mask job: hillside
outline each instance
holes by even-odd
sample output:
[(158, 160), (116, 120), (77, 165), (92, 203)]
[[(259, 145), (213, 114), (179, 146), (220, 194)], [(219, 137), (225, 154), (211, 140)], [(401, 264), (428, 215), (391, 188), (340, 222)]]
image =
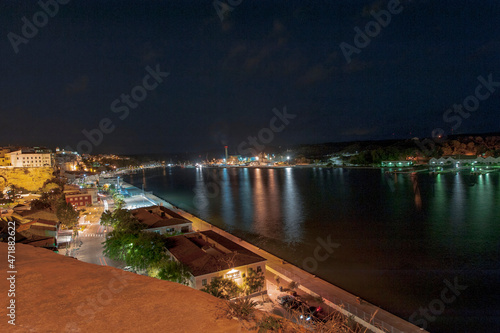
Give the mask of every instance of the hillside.
[(38, 191), (43, 185), (46, 181), (53, 178), (54, 169), (49, 167), (42, 168), (0, 168), (0, 191), (2, 191), (6, 186), (10, 185), (14, 185), (19, 188), (23, 188), (29, 191)]

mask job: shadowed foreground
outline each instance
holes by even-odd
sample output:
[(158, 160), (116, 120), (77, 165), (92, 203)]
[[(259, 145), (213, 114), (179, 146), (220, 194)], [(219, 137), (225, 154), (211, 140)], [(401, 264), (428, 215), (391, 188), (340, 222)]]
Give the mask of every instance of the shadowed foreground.
[[(35, 248), (28, 245), (16, 244), (15, 262), (16, 278), (15, 294), (16, 314), (15, 326), (9, 325), (6, 313), (10, 298), (6, 297), (10, 286), (5, 278), (1, 278), (0, 289), (2, 294), (0, 331), (18, 332), (131, 332), (157, 332), (161, 331), (176, 332), (247, 332), (237, 320), (228, 320), (224, 315), (225, 302), (210, 295), (179, 284), (138, 275), (110, 267), (90, 264), (57, 254), (45, 249)], [(0, 243), (0, 251), (2, 258), (0, 266), (3, 274), (8, 276), (7, 243)]]

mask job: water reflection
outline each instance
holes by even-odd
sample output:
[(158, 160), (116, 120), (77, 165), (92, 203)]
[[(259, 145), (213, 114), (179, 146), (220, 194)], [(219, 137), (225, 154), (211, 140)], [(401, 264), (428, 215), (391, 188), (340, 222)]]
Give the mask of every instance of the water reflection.
[(260, 233), (262, 233), (269, 237), (273, 236), (267, 231), (267, 216), (266, 211), (267, 199), (262, 179), (262, 171), (260, 168), (256, 168), (254, 174), (252, 192), (253, 196), (252, 200), (254, 212), (254, 230)]
[(282, 214), (282, 208), (280, 202), (280, 193), (277, 182), (277, 176), (275, 175), (278, 171), (274, 169), (267, 169), (268, 183), (267, 187), (268, 191), (268, 208), (269, 220), (273, 221), (275, 229), (280, 224), (282, 217), (281, 212)]
[(245, 167), (239, 174), (239, 198), (240, 196), (239, 205), (241, 211), (240, 218), (245, 224), (246, 228), (250, 229), (253, 221), (253, 214), (254, 210), (251, 204), (252, 200), (252, 196), (251, 181), (249, 175), (249, 169)]
[(225, 223), (229, 225), (233, 225), (235, 221), (235, 217), (233, 195), (231, 192), (231, 182), (227, 167), (222, 170), (222, 176), (220, 184), (222, 200), (221, 205), (221, 212)]
[(208, 199), (208, 194), (203, 172), (201, 168), (196, 168), (195, 184), (194, 189), (195, 197), (194, 195), (193, 201), (194, 207), (197, 211), (200, 216), (209, 216), (210, 212), (209, 209), (210, 207)]
[(464, 222), (464, 210), (467, 204), (465, 201), (465, 191), (464, 187), (465, 187), (463, 180), (458, 172), (454, 177), (453, 192), (451, 200), (453, 209), (451, 211), (451, 217), (453, 222), (459, 222), (460, 224)]
[(282, 209), (284, 216), (284, 222), (285, 226), (284, 231), (285, 241), (289, 243), (294, 242), (301, 242), (303, 238), (302, 221), (303, 223), (302, 202), (299, 190), (298, 189), (291, 168), (285, 168), (285, 181), (283, 191), (283, 202)]
[(415, 198), (415, 205), (418, 211), (419, 210), (422, 208), (422, 199), (420, 193), (420, 189), (418, 181), (418, 176), (416, 172), (412, 173), (410, 178), (413, 186), (413, 190)]

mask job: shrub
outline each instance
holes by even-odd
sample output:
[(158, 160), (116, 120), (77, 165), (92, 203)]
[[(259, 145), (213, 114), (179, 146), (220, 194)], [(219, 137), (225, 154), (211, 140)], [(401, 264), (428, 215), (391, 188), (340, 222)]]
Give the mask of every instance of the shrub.
[(235, 317), (239, 319), (245, 319), (245, 320), (251, 317), (254, 311), (257, 304), (257, 303), (248, 298), (244, 298), (246, 299), (238, 299), (232, 302), (229, 302), (228, 317), (230, 318)]
[(266, 316), (261, 319), (257, 326), (258, 330), (259, 333), (263, 332), (272, 331), (276, 331), (280, 330), (284, 328), (284, 325), (283, 320), (272, 316)]

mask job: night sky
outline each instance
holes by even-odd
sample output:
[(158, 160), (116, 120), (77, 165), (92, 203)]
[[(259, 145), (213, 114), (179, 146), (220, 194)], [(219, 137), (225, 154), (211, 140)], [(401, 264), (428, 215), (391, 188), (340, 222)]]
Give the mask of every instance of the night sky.
[[(448, 134), (471, 133), (499, 131), (500, 90), (491, 93), (468, 118), (449, 112), (460, 120), (446, 122), (442, 117), (447, 110), (475, 93), (479, 76), (500, 82), (500, 1), (403, 1), (379, 33), (373, 32), (368, 45), (351, 54), (350, 62), (346, 61), (340, 43), (355, 45), (356, 26), (364, 32), (366, 24), (376, 19), (369, 13), (388, 9), (389, 1), (279, 1), (231, 0), (232, 6), (220, 18), (212, 1), (72, 1), (59, 5), (57, 14), (51, 6), (52, 16), (36, 13), (42, 10), (37, 1), (2, 1), (0, 13), (1, 44), (0, 55), (2, 129), (0, 133), (0, 144), (75, 148), (85, 137), (82, 131), (95, 129), (103, 119), (113, 130), (91, 147), (93, 153), (158, 153), (212, 150), (228, 144), (232, 153), (247, 136), (256, 136), (262, 128), (269, 128), (274, 108), (297, 116), (273, 135), (272, 146), (339, 141), (423, 137), (430, 137), (434, 128), (442, 128)], [(36, 19), (40, 26), (35, 36), (23, 38), (23, 16), (32, 24)], [(148, 68), (167, 73), (159, 77), (160, 84), (151, 77), (146, 81), (151, 90), (141, 89)], [(143, 100), (129, 108), (120, 98), (122, 94), (130, 94), (134, 90)]]

